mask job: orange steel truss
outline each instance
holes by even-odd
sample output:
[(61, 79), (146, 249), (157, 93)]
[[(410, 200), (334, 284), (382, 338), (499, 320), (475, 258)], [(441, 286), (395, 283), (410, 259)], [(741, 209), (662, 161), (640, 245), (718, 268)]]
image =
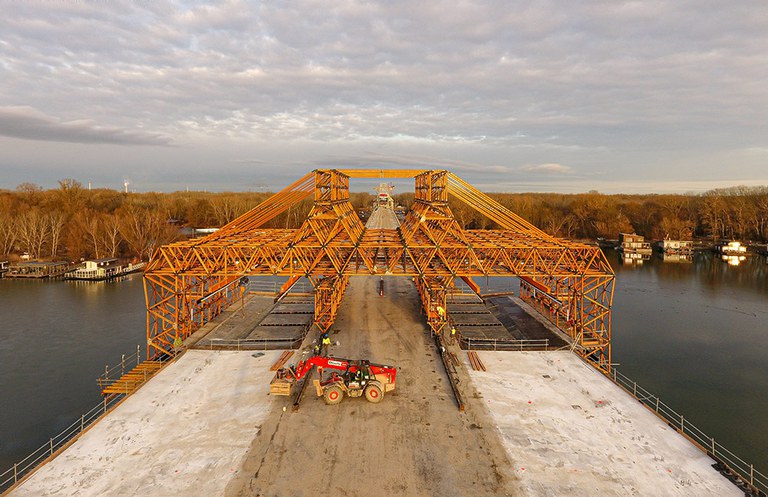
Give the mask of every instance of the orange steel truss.
[[(521, 295), (571, 337), (577, 350), (602, 370), (610, 370), (611, 314), (614, 274), (600, 248), (550, 236), (450, 172), (443, 170), (420, 170), (333, 169), (313, 171), (206, 238), (164, 245), (158, 249), (145, 270), (145, 293), (147, 304), (147, 344), (149, 357), (174, 353), (178, 343), (218, 314), (238, 297), (242, 276), (288, 276), (283, 292), (302, 276), (308, 278), (315, 288), (315, 325), (326, 331), (333, 323), (350, 275), (387, 275), (412, 277), (420, 294), (427, 321), (434, 333), (440, 333), (447, 323), (446, 289), (459, 277), (476, 291), (472, 276), (516, 276), (521, 278)], [(415, 187), (414, 203), (398, 229), (371, 229), (362, 223), (349, 200), (349, 178), (413, 178)], [(494, 230), (464, 230), (455, 219), (448, 204), (449, 195), (478, 211), (500, 227)], [(313, 194), (315, 203), (303, 224), (297, 229), (265, 228), (265, 223)]]

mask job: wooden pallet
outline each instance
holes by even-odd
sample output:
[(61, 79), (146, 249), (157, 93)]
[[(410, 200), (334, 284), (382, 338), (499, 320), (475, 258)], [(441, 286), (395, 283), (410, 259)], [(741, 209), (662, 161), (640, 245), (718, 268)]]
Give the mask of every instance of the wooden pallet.
[(487, 371), (486, 367), (479, 357), (475, 351), (469, 351), (468, 356), (472, 369), (476, 371)]
[(133, 391), (159, 371), (162, 367), (163, 363), (159, 361), (150, 361), (149, 360), (141, 363), (128, 372), (122, 375), (118, 380), (102, 389), (102, 395), (106, 395), (127, 394)]
[(289, 350), (290, 351), (283, 351), (279, 358), (276, 361), (270, 368), (270, 371), (276, 371), (284, 366), (288, 359), (292, 356), (294, 352)]

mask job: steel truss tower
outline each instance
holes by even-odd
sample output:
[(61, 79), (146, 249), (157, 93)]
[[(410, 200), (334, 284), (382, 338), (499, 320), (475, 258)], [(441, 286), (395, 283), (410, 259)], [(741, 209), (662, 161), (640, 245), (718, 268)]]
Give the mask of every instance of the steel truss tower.
[[(300, 278), (306, 276), (315, 288), (315, 324), (323, 331), (332, 326), (350, 276), (361, 275), (405, 276), (414, 278), (429, 326), (438, 334), (445, 328), (446, 292), (458, 277), (478, 293), (480, 289), (471, 278), (479, 276), (515, 276), (521, 278), (521, 296), (529, 300), (572, 338), (576, 350), (603, 371), (610, 371), (611, 314), (614, 274), (600, 248), (552, 237), (446, 170), (315, 170), (207, 237), (162, 246), (156, 251), (145, 272), (144, 286), (147, 305), (147, 337), (148, 357), (174, 353), (177, 344), (221, 312), (239, 297), (239, 283), (244, 276), (288, 276), (282, 293)], [(349, 200), (349, 178), (413, 178), (416, 191), (413, 206), (398, 229), (366, 229)], [(500, 228), (492, 230), (464, 230), (455, 219), (448, 204), (449, 195), (480, 212)], [(264, 227), (267, 222), (313, 194), (313, 207), (299, 229), (276, 229)]]

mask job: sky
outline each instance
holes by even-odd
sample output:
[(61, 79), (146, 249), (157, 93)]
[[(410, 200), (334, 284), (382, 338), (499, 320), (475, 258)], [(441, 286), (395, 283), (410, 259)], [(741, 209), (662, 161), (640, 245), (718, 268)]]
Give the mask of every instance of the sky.
[[(51, 188), (66, 177), (97, 187), (122, 189), (126, 179), (134, 191), (210, 190), (252, 191), (281, 189), (315, 168), (447, 169), (485, 191), (522, 192), (685, 193), (738, 185), (768, 185), (768, 8), (763, 0), (570, 1), (323, 1), (223, 2), (0, 0), (0, 188), (12, 189), (24, 181)], [(363, 191), (376, 185), (352, 183), (352, 190)]]

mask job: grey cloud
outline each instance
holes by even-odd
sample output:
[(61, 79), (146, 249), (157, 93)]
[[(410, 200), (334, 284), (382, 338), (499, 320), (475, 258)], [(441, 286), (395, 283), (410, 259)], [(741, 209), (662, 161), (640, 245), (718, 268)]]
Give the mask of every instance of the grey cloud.
[(336, 155), (355, 156), (360, 148), (374, 142), (398, 157), (414, 152), (438, 159), (452, 154), (434, 147), (445, 147), (481, 167), (464, 169), (469, 174), (545, 174), (520, 169), (521, 164), (568, 164), (584, 175), (592, 168), (609, 169), (613, 164), (669, 157), (663, 152), (712, 148), (765, 147), (768, 64), (768, 24), (762, 1), (748, 0), (734, 4), (707, 0), (632, 2), (477, 2), (297, 2), (222, 2), (212, 5), (170, 2), (102, 2), (7, 3), (0, 21), (0, 107), (31, 103), (45, 113), (42, 124), (72, 137), (63, 121), (84, 117), (103, 126), (71, 122), (69, 126), (92, 131), (84, 136), (108, 136), (112, 143), (138, 139), (198, 143), (200, 138), (278, 143), (290, 151), (300, 147), (325, 157), (325, 144), (338, 148)]
[(0, 135), (28, 140), (52, 141), (78, 143), (132, 145), (144, 145), (167, 146), (171, 142), (168, 138), (158, 134), (117, 128), (99, 126), (89, 121), (74, 121), (64, 122), (30, 107), (0, 107)]
[(572, 168), (561, 164), (553, 163), (545, 163), (547, 164), (529, 165), (525, 165), (519, 168), (521, 171), (528, 172), (538, 172), (550, 174), (569, 174), (573, 172)]

